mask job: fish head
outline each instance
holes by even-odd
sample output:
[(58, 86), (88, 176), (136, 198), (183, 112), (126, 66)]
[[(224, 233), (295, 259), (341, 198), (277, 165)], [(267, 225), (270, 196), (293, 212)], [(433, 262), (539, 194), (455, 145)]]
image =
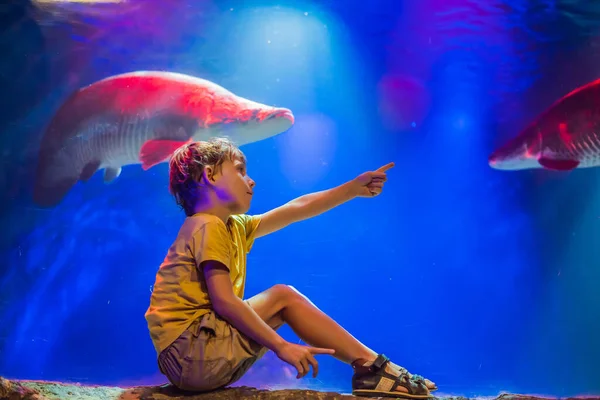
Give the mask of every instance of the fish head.
[(287, 108), (275, 107), (248, 100), (235, 96), (222, 98), (214, 104), (205, 126), (209, 132), (209, 136), (225, 136), (240, 145), (255, 142), (275, 136), (286, 131), (293, 126), (295, 119), (291, 110)]
[(540, 155), (542, 144), (541, 135), (536, 131), (531, 128), (520, 135), (514, 138), (495, 150), (488, 158), (488, 162), (491, 167), (498, 170), (518, 170), (542, 168), (538, 161)]

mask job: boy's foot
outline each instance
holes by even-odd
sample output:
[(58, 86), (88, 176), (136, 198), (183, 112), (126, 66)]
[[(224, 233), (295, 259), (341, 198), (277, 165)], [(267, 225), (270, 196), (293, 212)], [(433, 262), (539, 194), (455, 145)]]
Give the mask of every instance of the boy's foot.
[(423, 380), (426, 386), (429, 390), (431, 392), (438, 390), (438, 388), (436, 384), (428, 379), (425, 378), (420, 375), (416, 374), (412, 374), (405, 368), (395, 364), (394, 363), (390, 361), (389, 364), (392, 368), (397, 369), (400, 373), (404, 373), (408, 375), (410, 379), (417, 380)]
[(410, 375), (404, 368), (390, 365), (389, 358), (381, 353), (372, 364), (366, 366), (358, 360), (353, 365), (355, 372), (352, 378), (353, 395), (369, 397), (402, 397), (416, 399), (427, 399), (433, 397), (430, 392), (423, 378), (416, 375)]

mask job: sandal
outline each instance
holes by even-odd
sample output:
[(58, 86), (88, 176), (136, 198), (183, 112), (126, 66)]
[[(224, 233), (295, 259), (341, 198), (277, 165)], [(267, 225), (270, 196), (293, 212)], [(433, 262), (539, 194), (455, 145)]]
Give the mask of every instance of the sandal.
[(399, 366), (399, 368), (402, 374), (408, 374), (408, 375), (410, 379), (424, 383), (427, 388), (431, 392), (438, 390), (438, 388), (436, 384), (420, 375), (416, 374), (411, 374), (406, 368)]
[[(428, 389), (423, 378), (417, 375), (410, 376), (406, 370), (402, 369), (398, 376), (388, 373), (385, 368), (390, 359), (382, 353), (376, 359), (370, 367), (355, 365), (355, 372), (352, 378), (352, 394), (356, 396), (371, 397), (388, 397), (418, 399), (426, 399), (433, 398)], [(406, 388), (406, 392), (397, 391), (399, 387)]]

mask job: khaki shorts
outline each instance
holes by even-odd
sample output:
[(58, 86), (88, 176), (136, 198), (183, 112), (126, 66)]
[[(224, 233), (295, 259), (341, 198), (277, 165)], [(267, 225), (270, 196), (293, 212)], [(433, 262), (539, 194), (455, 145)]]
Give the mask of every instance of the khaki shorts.
[(184, 333), (159, 355), (158, 360), (159, 369), (168, 378), (171, 383), (182, 390), (197, 391), (210, 391), (234, 383), (242, 377), (254, 363), (266, 353), (267, 349), (242, 333), (217, 315), (213, 310), (191, 324)]

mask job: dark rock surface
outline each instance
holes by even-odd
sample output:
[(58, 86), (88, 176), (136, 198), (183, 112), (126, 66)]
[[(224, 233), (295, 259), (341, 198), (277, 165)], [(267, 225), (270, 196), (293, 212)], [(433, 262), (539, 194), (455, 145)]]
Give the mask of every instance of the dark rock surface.
[[(323, 392), (311, 390), (296, 389), (280, 390), (262, 390), (244, 386), (230, 388), (203, 394), (188, 393), (177, 390), (170, 385), (160, 386), (145, 386), (126, 388), (71, 384), (56, 382), (30, 381), (20, 381), (8, 380), (0, 377), (0, 399), (13, 400), (56, 400), (60, 399), (79, 400), (231, 400), (281, 400), (285, 399), (312, 400), (365, 399), (360, 397), (332, 392)], [(548, 398), (524, 395), (508, 394), (503, 394), (496, 397), (481, 397), (480, 400), (547, 400)], [(458, 400), (469, 400), (463, 397), (449, 397), (437, 397), (437, 399)], [(600, 396), (596, 397), (578, 397), (577, 400), (600, 400)]]

